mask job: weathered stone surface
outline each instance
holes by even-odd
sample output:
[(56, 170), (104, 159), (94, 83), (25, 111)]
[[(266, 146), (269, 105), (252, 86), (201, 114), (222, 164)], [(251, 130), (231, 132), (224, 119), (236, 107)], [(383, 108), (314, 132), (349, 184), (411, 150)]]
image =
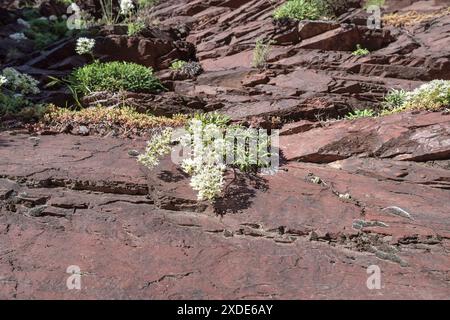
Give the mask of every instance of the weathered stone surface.
[[(421, 298), (446, 299), (450, 290), (448, 278), (450, 227), (448, 223), (449, 189), (433, 184), (448, 178), (444, 171), (431, 168), (423, 170), (415, 163), (351, 160), (334, 163), (327, 167), (311, 164), (287, 164), (277, 175), (260, 177), (240, 176), (228, 192), (228, 197), (219, 202), (216, 209), (222, 216), (216, 216), (208, 210), (195, 210), (193, 201), (190, 206), (176, 205), (189, 203), (194, 195), (187, 190), (186, 178), (170, 162), (164, 161), (154, 172), (143, 171), (136, 161), (127, 154), (130, 149), (142, 150), (146, 145), (144, 140), (125, 140), (59, 135), (57, 140), (51, 137), (40, 137), (39, 145), (31, 145), (26, 135), (10, 135), (3, 133), (0, 137), (0, 189), (3, 196), (0, 200), (0, 268), (2, 277), (0, 292), (1, 298), (114, 298), (127, 299), (136, 298), (203, 299), (272, 298), (287, 299), (310, 298), (390, 299)], [(366, 267), (375, 264), (383, 271), (382, 289), (375, 292), (366, 288)], [(66, 290), (67, 268), (77, 264), (82, 270), (82, 290)], [(145, 185), (140, 192), (125, 194), (116, 188), (96, 188), (119, 180), (136, 186)], [(74, 175), (86, 188), (75, 188), (69, 184), (50, 185), (48, 181), (59, 181), (62, 176), (70, 180)], [(396, 174), (406, 166), (412, 177)], [(319, 185), (310, 181), (313, 176), (321, 177)], [(427, 178), (418, 177), (418, 172), (426, 172)], [(408, 213), (410, 217), (399, 215), (400, 210)], [(344, 199), (339, 194), (352, 195)], [(372, 166), (378, 170), (374, 177)]]
[(94, 107), (100, 105), (107, 107), (119, 107), (125, 104), (126, 105), (134, 108), (139, 112), (146, 113), (150, 113), (157, 116), (170, 116), (174, 114), (193, 114), (197, 112), (212, 111), (206, 107), (206, 102), (199, 98), (194, 97), (177, 95), (170, 92), (159, 94), (124, 92), (115, 93), (103, 92), (96, 92), (81, 99), (82, 104), (87, 107)]
[[(386, 117), (336, 121), (351, 111), (377, 107), (390, 88), (414, 89), (430, 79), (449, 79), (449, 15), (405, 28), (386, 27), (374, 32), (366, 28), (367, 15), (362, 11), (345, 12), (336, 22), (273, 22), (272, 10), (284, 1), (248, 0), (172, 0), (159, 2), (146, 18), (159, 24), (134, 37), (127, 37), (125, 26), (106, 27), (91, 35), (97, 39), (96, 56), (103, 60), (127, 60), (154, 67), (169, 92), (155, 94), (125, 93), (127, 104), (158, 115), (215, 111), (229, 115), (234, 121), (261, 128), (280, 128), (283, 161), (279, 172), (272, 176), (227, 172), (225, 193), (215, 204), (199, 203), (189, 184), (189, 178), (167, 157), (152, 172), (138, 164), (135, 157), (146, 147), (143, 138), (127, 139), (95, 136), (87, 123), (52, 131), (37, 131), (41, 135), (29, 136), (26, 130), (0, 133), (0, 298), (127, 299), (254, 299), (265, 298), (288, 299), (334, 298), (341, 299), (449, 299), (450, 233), (449, 215), (450, 209), (450, 119), (448, 113), (405, 113)], [(75, 54), (74, 39), (60, 41), (39, 52), (8, 60), (11, 65), (44, 81), (48, 75), (60, 77), (91, 60)], [(18, 30), (15, 15), (0, 9), (0, 61), (13, 44), (7, 36)], [(174, 59), (199, 61), (206, 72), (196, 77), (176, 77), (167, 68)], [(274, 40), (263, 71), (251, 67), (256, 39)], [(386, 11), (412, 8), (422, 11), (442, 6), (426, 1), (387, 2)], [(79, 265), (82, 273), (82, 290), (66, 290), (67, 266)], [(382, 290), (368, 290), (366, 267), (377, 264), (382, 270)], [(84, 99), (87, 106), (102, 103), (109, 107), (125, 102), (117, 97), (98, 93)], [(64, 91), (44, 91), (40, 100), (54, 99), (64, 106)], [(358, 43), (372, 51), (361, 58), (351, 54)], [(77, 1), (92, 12), (98, 2)], [(16, 9), (1, 2), (0, 8)]]
[(407, 113), (382, 117), (375, 119), (361, 119), (354, 121), (341, 121), (322, 128), (317, 128), (304, 133), (282, 137), (280, 143), (283, 153), (287, 160), (299, 160), (307, 162), (324, 163), (345, 159), (354, 156), (360, 156), (386, 158), (396, 160), (425, 161), (447, 159), (450, 155), (450, 116), (436, 112), (425, 114), (415, 114)]

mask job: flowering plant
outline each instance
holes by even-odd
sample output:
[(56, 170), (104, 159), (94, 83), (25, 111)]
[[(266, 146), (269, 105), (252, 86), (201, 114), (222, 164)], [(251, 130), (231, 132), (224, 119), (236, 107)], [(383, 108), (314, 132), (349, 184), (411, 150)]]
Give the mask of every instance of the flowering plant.
[(76, 53), (80, 55), (87, 54), (93, 55), (93, 49), (95, 45), (95, 41), (96, 40), (83, 37), (79, 38), (78, 37), (76, 44), (76, 50), (75, 48)]
[(120, 3), (120, 13), (124, 15), (130, 15), (133, 9), (134, 9), (134, 5), (132, 0), (121, 0)]
[(32, 77), (26, 74), (21, 73), (13, 68), (8, 67), (3, 70), (2, 75), (3, 80), (0, 80), (4, 84), (6, 84), (6, 88), (12, 91), (16, 94), (26, 95), (29, 94), (39, 94), (40, 92), (38, 86), (39, 82)]
[(268, 167), (270, 163), (269, 158), (273, 155), (268, 151), (269, 140), (267, 135), (258, 135), (257, 129), (249, 129), (239, 126), (228, 126), (229, 118), (218, 114), (195, 115), (188, 123), (185, 132), (176, 138), (172, 129), (167, 129), (148, 142), (145, 152), (138, 157), (138, 161), (148, 167), (153, 168), (159, 164), (159, 158), (171, 152), (172, 142), (179, 142), (188, 156), (182, 159), (181, 164), (182, 170), (191, 176), (190, 186), (195, 190), (199, 201), (207, 200), (212, 201), (219, 197), (222, 193), (227, 166), (245, 171), (260, 167)]

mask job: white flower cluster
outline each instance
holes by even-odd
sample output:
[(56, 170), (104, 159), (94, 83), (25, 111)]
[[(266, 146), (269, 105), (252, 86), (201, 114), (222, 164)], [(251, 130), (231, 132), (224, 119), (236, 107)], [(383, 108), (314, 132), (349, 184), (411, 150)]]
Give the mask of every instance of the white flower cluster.
[(172, 140), (172, 134), (173, 130), (170, 128), (168, 128), (164, 130), (163, 129), (162, 133), (156, 136), (150, 141), (147, 143), (147, 147), (144, 154), (138, 155), (138, 161), (149, 168), (153, 168), (159, 164), (159, 158), (169, 153), (171, 149), (170, 145)]
[(225, 153), (225, 141), (223, 138), (223, 133), (218, 126), (211, 124), (203, 125), (202, 121), (196, 119), (192, 119), (189, 124), (189, 132), (180, 138), (180, 142), (183, 146), (191, 148), (192, 152), (192, 156), (184, 159), (181, 165), (182, 169), (187, 173), (191, 175), (191, 187), (198, 192), (198, 200), (213, 200), (221, 194), (224, 183), (224, 174), (226, 170), (226, 166), (223, 162), (223, 157)]
[(91, 39), (83, 37), (82, 37), (78, 39), (77, 40), (75, 52), (80, 55), (87, 54), (92, 54), (92, 51), (95, 45), (95, 39)]
[(412, 91), (406, 94), (405, 104), (414, 107), (430, 109), (434, 109), (439, 108), (445, 106), (450, 106), (450, 80), (434, 80), (424, 84)]
[(10, 35), (9, 34), (9, 38), (14, 40), (17, 41), (27, 40), (28, 39), (23, 32), (17, 32), (19, 33), (14, 33)]
[(0, 76), (0, 87), (7, 83), (8, 82), (7, 78), (1, 75)]
[(170, 152), (170, 145), (173, 140), (179, 142), (183, 148), (184, 157), (181, 163), (182, 170), (191, 176), (190, 186), (195, 190), (199, 201), (208, 200), (212, 201), (221, 195), (224, 185), (224, 178), (227, 167), (225, 163), (243, 170), (247, 170), (253, 166), (266, 167), (270, 164), (269, 158), (272, 154), (268, 152), (269, 142), (267, 134), (261, 134), (255, 129), (248, 129), (236, 126), (227, 128), (225, 123), (221, 123), (220, 119), (215, 121), (207, 118), (202, 120), (195, 118), (189, 121), (186, 132), (175, 138), (172, 130), (167, 129), (160, 135), (154, 137), (148, 144), (144, 154), (138, 156), (138, 161), (150, 168), (158, 165), (160, 157)]
[(124, 15), (126, 15), (130, 14), (133, 9), (134, 9), (134, 5), (132, 0), (121, 0), (120, 3), (120, 13)]
[(24, 95), (31, 94), (36, 94), (40, 93), (38, 86), (39, 82), (32, 77), (26, 74), (21, 73), (13, 68), (5, 68), (2, 73), (3, 77), (7, 80), (6, 87), (11, 90), (18, 94)]

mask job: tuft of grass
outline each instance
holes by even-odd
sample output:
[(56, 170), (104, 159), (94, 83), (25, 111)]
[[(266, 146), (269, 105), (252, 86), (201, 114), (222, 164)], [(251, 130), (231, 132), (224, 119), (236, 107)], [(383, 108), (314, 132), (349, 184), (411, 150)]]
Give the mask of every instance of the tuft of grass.
[(326, 16), (330, 15), (330, 9), (325, 0), (289, 0), (274, 10), (273, 16), (275, 20), (289, 19), (298, 20), (316, 20)]
[(345, 119), (349, 120), (353, 120), (361, 118), (372, 117), (376, 116), (375, 112), (373, 110), (369, 109), (364, 109), (362, 110), (356, 110), (352, 112), (345, 116)]
[(357, 49), (351, 53), (353, 54), (351, 55), (358, 56), (365, 56), (370, 54), (370, 51), (368, 49), (364, 48), (359, 44), (357, 44)]
[(263, 68), (267, 65), (267, 60), (271, 50), (271, 46), (274, 42), (273, 40), (265, 41), (262, 39), (258, 39), (256, 42), (255, 48), (253, 54), (252, 67), (257, 68)]
[(104, 63), (96, 61), (95, 62), (77, 69), (72, 73), (67, 81), (75, 92), (80, 96), (86, 95), (95, 92), (102, 91), (115, 92), (123, 90), (133, 92), (153, 92), (165, 89), (153, 73), (153, 69), (138, 64), (126, 62), (119, 62), (117, 61)]

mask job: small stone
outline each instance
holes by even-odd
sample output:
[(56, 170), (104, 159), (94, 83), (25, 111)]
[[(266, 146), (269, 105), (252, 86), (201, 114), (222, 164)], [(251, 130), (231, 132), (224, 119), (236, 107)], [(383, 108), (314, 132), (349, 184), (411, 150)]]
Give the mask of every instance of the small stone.
[(85, 126), (80, 126), (78, 129), (78, 133), (81, 135), (85, 136), (89, 135), (89, 129)]
[(41, 216), (44, 211), (47, 207), (47, 205), (42, 205), (29, 209), (27, 215), (33, 217), (37, 217)]
[(140, 153), (136, 150), (130, 150), (129, 149), (128, 154), (130, 157), (135, 157), (139, 156)]

